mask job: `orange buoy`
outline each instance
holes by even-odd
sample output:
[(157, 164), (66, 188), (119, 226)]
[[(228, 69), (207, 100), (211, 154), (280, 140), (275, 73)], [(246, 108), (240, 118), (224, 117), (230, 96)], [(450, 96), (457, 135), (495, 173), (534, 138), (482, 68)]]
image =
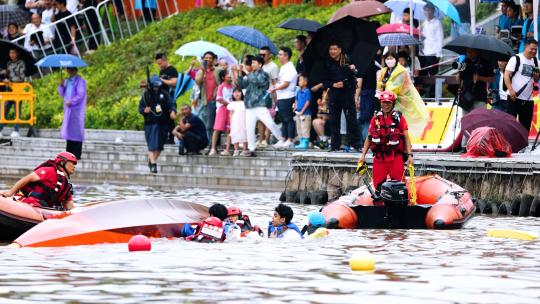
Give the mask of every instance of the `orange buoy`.
[(149, 238), (143, 235), (135, 235), (129, 240), (128, 244), (128, 248), (130, 252), (135, 251), (150, 251), (151, 249), (151, 242)]

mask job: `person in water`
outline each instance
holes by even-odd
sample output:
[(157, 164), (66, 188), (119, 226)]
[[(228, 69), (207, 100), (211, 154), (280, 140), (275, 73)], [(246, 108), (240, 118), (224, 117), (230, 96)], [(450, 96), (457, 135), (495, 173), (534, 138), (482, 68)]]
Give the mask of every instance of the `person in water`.
[[(223, 204), (217, 203), (211, 206), (208, 210), (209, 214), (209, 218), (215, 218), (219, 220), (221, 224), (217, 225), (217, 221), (214, 220), (210, 221), (212, 225), (220, 226), (221, 227), (223, 226), (223, 222), (227, 217), (228, 210)], [(198, 230), (203, 226), (204, 222), (192, 225), (184, 225), (181, 232), (181, 237), (187, 238), (196, 234), (197, 234)], [(228, 229), (228, 227), (222, 227), (224, 228)]]
[(366, 155), (370, 147), (374, 155), (373, 166), (373, 184), (378, 191), (386, 180), (389, 175), (392, 180), (404, 181), (404, 161), (407, 160), (409, 165), (413, 165), (413, 158), (411, 142), (408, 132), (408, 126), (404, 116), (398, 111), (394, 110), (394, 106), (396, 99), (395, 94), (387, 90), (380, 93), (379, 99), (381, 104), (381, 110), (375, 113), (371, 121), (369, 129), (369, 134), (365, 141), (358, 163), (360, 164), (364, 163)]
[(250, 232), (254, 231), (258, 233), (260, 237), (263, 236), (263, 233), (259, 226), (255, 225), (256, 226), (252, 225), (249, 216), (242, 213), (241, 209), (234, 205), (227, 208), (228, 213), (227, 218), (224, 222), (226, 227), (225, 233), (228, 240), (236, 239), (247, 236)]
[(268, 237), (273, 238), (289, 240), (293, 240), (302, 239), (303, 237), (302, 233), (298, 227), (293, 223), (291, 221), (294, 215), (292, 208), (284, 204), (279, 204), (275, 209), (272, 219), (269, 223), (268, 232)]
[(52, 208), (60, 210), (68, 210), (74, 208), (72, 195), (73, 193), (72, 186), (69, 181), (70, 177), (75, 171), (75, 167), (77, 163), (77, 158), (71, 152), (62, 152), (55, 156), (55, 160), (49, 160), (36, 167), (33, 172), (22, 178), (9, 190), (0, 194), (2, 197), (11, 197), (15, 200), (23, 202), (35, 207), (39, 207)]
[(315, 211), (313, 212), (308, 213), (307, 218), (308, 216), (308, 224), (303, 227), (301, 232), (304, 236), (307, 232), (307, 235), (310, 235), (314, 233), (317, 229), (321, 228), (325, 228), (326, 224), (326, 221), (324, 216), (321, 212)]

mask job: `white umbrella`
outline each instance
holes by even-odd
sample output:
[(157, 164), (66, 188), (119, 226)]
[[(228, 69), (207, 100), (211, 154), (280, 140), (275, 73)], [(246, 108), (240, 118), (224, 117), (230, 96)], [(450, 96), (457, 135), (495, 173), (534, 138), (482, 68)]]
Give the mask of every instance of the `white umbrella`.
[[(392, 10), (395, 15), (402, 16), (404, 9), (412, 7), (412, 15), (411, 13), (412, 18), (420, 20), (425, 20), (426, 18), (423, 9), (427, 2), (420, 0), (390, 0), (386, 2), (385, 1), (384, 5)], [(435, 18), (441, 19), (445, 16), (438, 8), (435, 12)]]
[(183, 45), (174, 53), (183, 57), (188, 56), (195, 56), (200, 60), (204, 53), (210, 51), (216, 54), (219, 59), (224, 59), (228, 62), (229, 66), (238, 64), (238, 62), (230, 52), (225, 48), (216, 44), (202, 40), (198, 41), (194, 41)]

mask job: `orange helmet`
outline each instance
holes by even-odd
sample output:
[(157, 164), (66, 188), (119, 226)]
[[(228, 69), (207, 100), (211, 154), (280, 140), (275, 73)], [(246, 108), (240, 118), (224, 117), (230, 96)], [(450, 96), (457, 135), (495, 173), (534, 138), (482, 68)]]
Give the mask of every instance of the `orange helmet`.
[(74, 163), (75, 164), (77, 164), (77, 159), (74, 154), (73, 154), (69, 152), (60, 152), (55, 158), (54, 162), (57, 163), (68, 161), (70, 161)]
[(236, 215), (241, 216), (242, 214), (242, 212), (240, 208), (236, 206), (231, 206), (227, 208), (227, 212), (228, 210), (227, 216)]
[(394, 93), (390, 91), (382, 91), (379, 95), (379, 101), (381, 102), (388, 101), (392, 103), (395, 103), (396, 97)]

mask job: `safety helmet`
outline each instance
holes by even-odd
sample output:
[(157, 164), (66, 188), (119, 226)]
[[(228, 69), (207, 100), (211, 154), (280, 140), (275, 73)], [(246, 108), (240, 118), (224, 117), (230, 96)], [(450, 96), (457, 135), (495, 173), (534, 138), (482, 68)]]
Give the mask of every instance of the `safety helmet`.
[(74, 163), (75, 164), (77, 164), (77, 159), (75, 155), (69, 152), (60, 152), (60, 153), (56, 155), (54, 162), (57, 163), (68, 161), (70, 161)]
[(395, 103), (396, 97), (394, 93), (390, 91), (381, 91), (383, 92), (379, 93), (379, 101), (381, 102), (388, 101), (392, 103)]
[(242, 212), (240, 208), (236, 206), (231, 206), (227, 208), (227, 216), (237, 215), (240, 216), (242, 215)]

